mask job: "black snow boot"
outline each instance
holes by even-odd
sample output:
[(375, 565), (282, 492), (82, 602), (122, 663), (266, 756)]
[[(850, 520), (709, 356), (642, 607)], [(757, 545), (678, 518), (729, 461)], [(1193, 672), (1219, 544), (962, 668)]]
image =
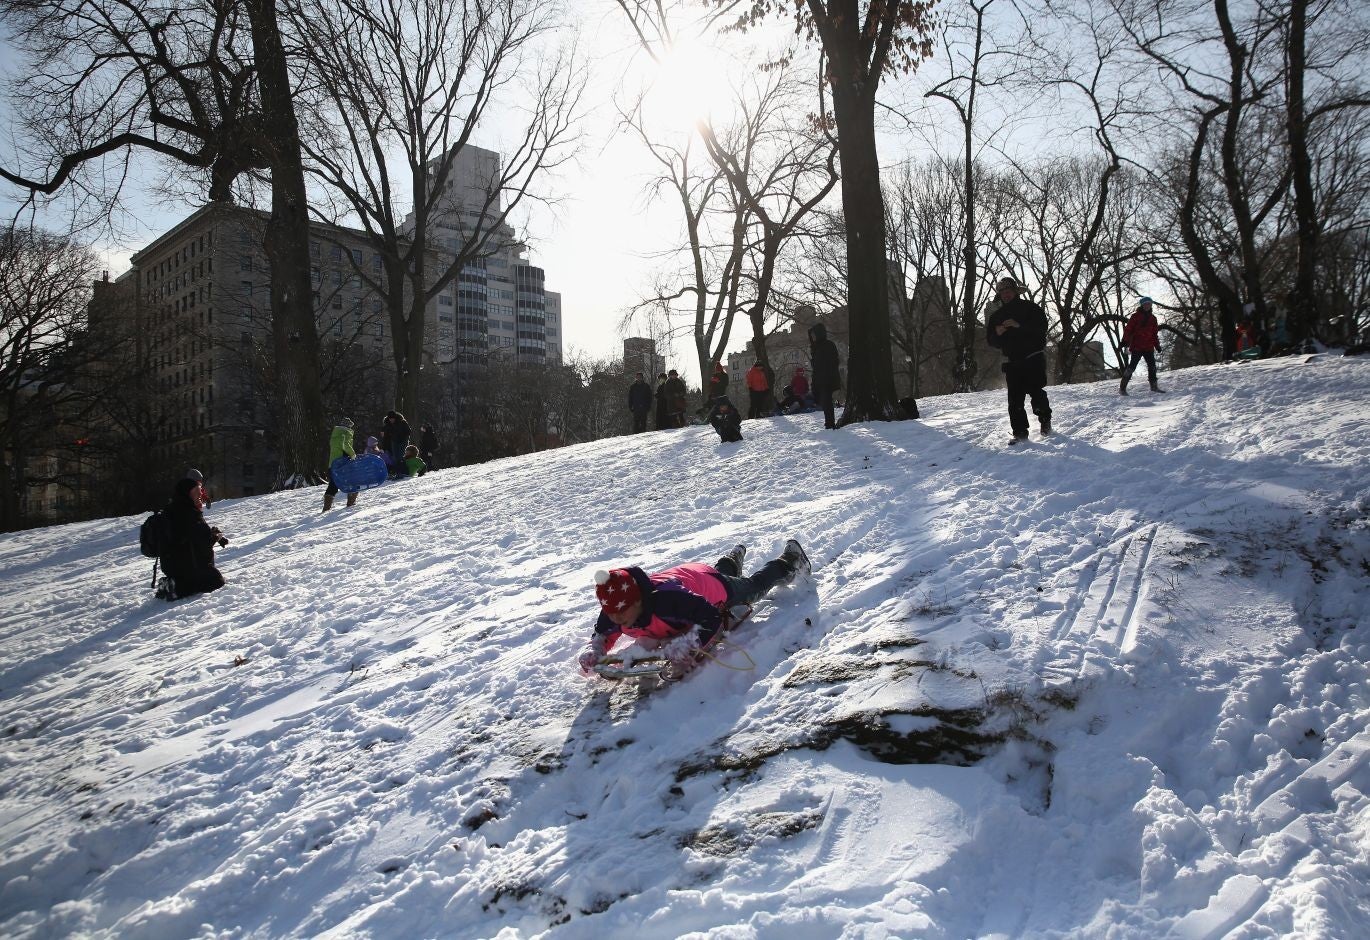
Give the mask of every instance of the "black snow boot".
[(808, 557), (800, 543), (793, 538), (786, 541), (781, 558), (791, 565), (796, 575), (801, 574), (807, 575), (811, 574), (811, 564)]
[(1152, 382), (1150, 385), (1150, 391), (1154, 393), (1164, 393), (1164, 390), (1160, 388), (1156, 382)]
[[(739, 543), (723, 555), (716, 567), (724, 573), (739, 577), (743, 576), (743, 564), (746, 553), (746, 547)], [(726, 562), (731, 562), (732, 571), (726, 571)]]

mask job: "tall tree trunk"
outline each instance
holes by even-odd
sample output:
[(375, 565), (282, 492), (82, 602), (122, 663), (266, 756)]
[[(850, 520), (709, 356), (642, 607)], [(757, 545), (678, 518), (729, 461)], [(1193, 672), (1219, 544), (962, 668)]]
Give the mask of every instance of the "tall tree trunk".
[(1229, 104), (1224, 117), (1225, 124), (1220, 146), (1220, 153), (1224, 184), (1233, 215), (1242, 263), (1242, 277), (1247, 301), (1254, 305), (1256, 319), (1263, 320), (1265, 313), (1260, 259), (1256, 246), (1256, 226), (1238, 158), (1239, 137), (1245, 102), (1245, 66), (1250, 54), (1233, 27), (1226, 0), (1215, 0), (1215, 7), (1229, 60)]
[[(846, 385), (846, 406), (839, 425), (868, 420), (893, 420), (899, 413), (891, 360), (888, 274), (884, 207), (874, 129), (873, 105), (864, 83), (838, 79), (832, 83), (834, 114), (837, 124), (842, 173), (842, 199), (845, 223), (848, 279), (849, 348)], [(834, 68), (835, 75), (844, 75), (845, 69)]]
[(1286, 324), (1291, 340), (1296, 342), (1309, 338), (1320, 321), (1315, 281), (1318, 245), (1317, 211), (1313, 183), (1313, 170), (1309, 147), (1304, 85), (1306, 66), (1307, 0), (1290, 0), (1287, 61), (1288, 81), (1286, 114), (1297, 233), (1297, 264)]
[(319, 370), (319, 343), (314, 315), (309, 252), (310, 227), (298, 127), (287, 66), (274, 0), (248, 0), (246, 6), (250, 20), (262, 109), (263, 147), (271, 166), (272, 209), (264, 235), (264, 249), (271, 272), (272, 327), (277, 389), (283, 425), (279, 434), (278, 486), (288, 487), (316, 482), (325, 460), (325, 428)]
[(1197, 218), (1199, 195), (1203, 166), (1203, 157), (1210, 127), (1213, 121), (1226, 110), (1227, 105), (1218, 105), (1202, 114), (1188, 158), (1186, 187), (1178, 218), (1181, 234), (1204, 288), (1217, 300), (1219, 311), (1219, 323), (1222, 340), (1221, 359), (1230, 359), (1235, 351), (1235, 324), (1241, 301), (1239, 295), (1218, 272), (1213, 263), (1208, 244), (1200, 230)]

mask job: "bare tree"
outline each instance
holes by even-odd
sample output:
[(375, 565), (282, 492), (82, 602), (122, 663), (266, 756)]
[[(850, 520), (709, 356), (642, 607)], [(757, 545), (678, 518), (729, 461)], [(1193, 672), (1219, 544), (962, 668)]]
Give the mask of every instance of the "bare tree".
[(785, 0), (756, 0), (748, 5), (731, 0), (714, 0), (717, 7), (738, 9), (737, 28), (752, 28), (773, 15), (795, 18), (798, 32), (821, 42), (833, 105), (832, 120), (837, 132), (842, 178), (841, 191), (847, 243), (848, 306), (850, 319), (850, 344), (846, 406), (839, 424), (876, 419), (895, 419), (901, 414), (891, 366), (889, 284), (886, 255), (885, 218), (875, 131), (876, 95), (887, 74), (911, 71), (931, 53), (932, 1), (918, 0), (807, 0), (803, 5)]
[[(570, 156), (584, 76), (574, 53), (549, 48), (557, 25), (548, 8), (531, 0), (388, 0), (379, 4), (354, 0), (300, 0), (295, 23), (305, 40), (311, 77), (317, 84), (319, 105), (307, 148), (313, 173), (341, 199), (345, 213), (356, 218), (382, 261), (382, 273), (357, 264), (357, 273), (385, 298), (390, 320), (399, 410), (413, 417), (419, 405), (419, 372), (426, 346), (425, 311), (438, 295), (494, 254), (516, 242), (510, 216), (522, 203), (538, 198), (537, 187)], [(458, 180), (457, 168), (477, 126), (493, 118), (495, 107), (520, 117), (499, 162)], [(459, 361), (480, 362), (487, 354), (483, 344), (459, 345)]]
[(8, 531), (21, 525), (21, 495), (27, 487), (56, 480), (31, 466), (32, 459), (51, 441), (44, 438), (81, 393), (75, 381), (91, 350), (80, 347), (95, 262), (93, 253), (65, 238), (40, 231), (11, 226), (0, 232), (0, 530)]
[(661, 170), (652, 187), (681, 206), (685, 262), (681, 275), (665, 274), (655, 294), (637, 306), (674, 311), (676, 301), (688, 298), (686, 309), (701, 377), (710, 375), (712, 361), (722, 361), (737, 313), (748, 316), (755, 355), (767, 366), (766, 336), (775, 311), (773, 297), (779, 263), (789, 243), (805, 234), (805, 222), (837, 184), (835, 144), (822, 130), (808, 126), (801, 116), (814, 99), (814, 88), (783, 64), (768, 72), (747, 78), (733, 93), (734, 119), (723, 124), (700, 121), (696, 128), (705, 153), (697, 153), (693, 135), (681, 140), (655, 134), (638, 101), (622, 112), (623, 123), (636, 133)]
[[(0, 170), (0, 176), (32, 194), (51, 194), (68, 184), (100, 195), (106, 208), (118, 200), (132, 160), (147, 153), (207, 172), (210, 199), (229, 200), (235, 179), (252, 170), (270, 170), (273, 199), (264, 245), (272, 273), (272, 328), (282, 423), (279, 486), (317, 480), (324, 419), (317, 370), (318, 345), (308, 284), (308, 215), (293, 94), (274, 0), (174, 3), (141, 0), (0, 0), (0, 17), (28, 62), (11, 92), (27, 139), (21, 151), (36, 154), (38, 167)], [(105, 157), (121, 161), (110, 186)]]
[(965, 0), (942, 22), (940, 45), (950, 74), (925, 92), (925, 97), (945, 100), (954, 108), (962, 133), (960, 217), (963, 223), (960, 301), (954, 350), (953, 382), (955, 391), (969, 391), (975, 387), (977, 372), (975, 356), (979, 320), (977, 315), (981, 291), (977, 240), (979, 236), (976, 214), (978, 199), (979, 106), (981, 93), (1007, 84), (1024, 54), (1020, 41), (1004, 43), (990, 30), (985, 18), (996, 0)]

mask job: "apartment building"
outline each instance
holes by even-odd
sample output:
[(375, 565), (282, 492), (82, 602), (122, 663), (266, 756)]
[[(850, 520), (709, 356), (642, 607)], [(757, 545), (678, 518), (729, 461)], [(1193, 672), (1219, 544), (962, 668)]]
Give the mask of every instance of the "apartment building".
[[(156, 458), (166, 468), (196, 466), (210, 476), (211, 489), (220, 496), (242, 496), (266, 491), (275, 483), (276, 457), (265, 445), (270, 397), (263, 385), (271, 345), (270, 272), (262, 247), (266, 213), (224, 204), (210, 204), (196, 211), (132, 257), (130, 269), (114, 285), (133, 299), (129, 303), (92, 305), (92, 316), (136, 317), (142, 350), (156, 388)], [(310, 271), (318, 333), (326, 355), (344, 350), (358, 360), (379, 364), (391, 361), (390, 319), (380, 289), (386, 285), (381, 256), (370, 247), (364, 232), (316, 222), (311, 228)], [(460, 286), (454, 284), (429, 303), (426, 315), (432, 362), (453, 362), (457, 352), (454, 318)]]
[[(493, 225), (482, 256), (465, 265), (458, 275), (459, 288), (455, 301), (455, 358), (459, 367), (483, 363), (492, 358), (526, 364), (554, 364), (562, 361), (564, 337), (560, 294), (546, 289), (544, 270), (529, 262), (527, 249), (509, 224)], [(500, 154), (467, 144), (458, 154), (432, 216), (429, 242), (440, 257), (453, 258), (470, 234), (499, 216), (503, 202), (498, 191), (501, 174)], [(415, 224), (412, 212), (405, 221), (406, 230), (412, 232)], [(440, 308), (439, 336), (445, 323)]]

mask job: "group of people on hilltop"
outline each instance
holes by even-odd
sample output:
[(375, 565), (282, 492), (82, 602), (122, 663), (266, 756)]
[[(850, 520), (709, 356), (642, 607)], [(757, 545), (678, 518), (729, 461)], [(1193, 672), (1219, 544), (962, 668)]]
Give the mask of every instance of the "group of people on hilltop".
[(655, 389), (646, 382), (643, 372), (636, 372), (628, 393), (628, 405), (633, 423), (633, 434), (647, 431), (648, 416), (652, 413), (654, 403), (656, 430), (685, 427), (688, 392), (684, 381), (675, 368), (660, 374)]
[[(796, 367), (788, 384), (782, 389), (783, 399), (778, 399), (773, 390), (774, 371), (759, 359), (744, 377), (749, 395), (748, 419), (756, 419), (813, 407), (824, 411), (826, 429), (836, 428), (834, 396), (841, 386), (839, 355), (835, 343), (827, 337), (825, 325), (815, 324), (809, 329), (812, 363), (812, 380), (805, 366)], [(647, 418), (655, 401), (657, 429), (678, 428), (686, 425), (687, 388), (675, 369), (660, 375), (655, 392), (638, 371), (628, 390), (628, 406), (632, 419), (633, 434), (647, 431)], [(721, 362), (715, 361), (706, 382), (705, 409), (706, 419), (724, 442), (741, 441), (741, 412), (728, 396), (729, 375)]]

